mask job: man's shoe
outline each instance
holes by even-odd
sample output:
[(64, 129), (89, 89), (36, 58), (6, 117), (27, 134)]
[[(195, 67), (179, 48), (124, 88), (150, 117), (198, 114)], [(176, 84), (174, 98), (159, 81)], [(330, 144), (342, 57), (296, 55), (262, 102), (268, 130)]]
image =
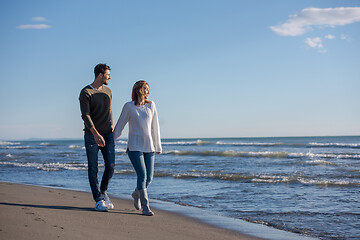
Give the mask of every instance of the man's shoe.
[(107, 212), (108, 210), (108, 209), (105, 204), (105, 201), (103, 200), (101, 200), (97, 202), (95, 206), (95, 210), (98, 211), (103, 212)]
[(104, 200), (105, 202), (105, 206), (109, 209), (114, 209), (114, 206), (109, 197), (107, 194), (108, 193), (103, 193), (105, 194), (101, 194), (101, 196)]

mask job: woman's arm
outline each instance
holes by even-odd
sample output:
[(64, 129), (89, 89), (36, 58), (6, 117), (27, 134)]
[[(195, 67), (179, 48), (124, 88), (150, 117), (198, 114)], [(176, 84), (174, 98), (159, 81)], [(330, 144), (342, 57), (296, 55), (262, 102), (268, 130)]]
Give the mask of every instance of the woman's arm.
[(155, 149), (156, 153), (160, 154), (162, 151), (161, 140), (160, 135), (160, 131), (158, 119), (157, 110), (154, 102), (152, 102), (153, 106), (153, 116), (151, 128), (152, 132), (152, 136)]
[(125, 104), (123, 108), (120, 116), (115, 127), (114, 132), (114, 140), (115, 140), (119, 137), (120, 137), (125, 126), (129, 120), (129, 118), (130, 114), (128, 104)]

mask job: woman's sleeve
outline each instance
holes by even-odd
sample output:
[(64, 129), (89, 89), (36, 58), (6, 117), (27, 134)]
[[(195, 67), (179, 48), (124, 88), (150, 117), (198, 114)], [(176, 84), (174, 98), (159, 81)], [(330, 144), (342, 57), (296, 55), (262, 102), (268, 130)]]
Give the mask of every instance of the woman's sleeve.
[(125, 126), (129, 120), (130, 114), (129, 114), (130, 112), (127, 104), (125, 104), (123, 108), (120, 116), (115, 127), (114, 132), (114, 140), (115, 140), (119, 137), (120, 137)]
[(157, 110), (154, 102), (153, 101), (153, 106), (154, 110), (153, 111), (152, 128), (152, 136), (155, 149), (156, 152), (162, 152), (161, 140), (160, 135), (160, 131), (158, 119)]

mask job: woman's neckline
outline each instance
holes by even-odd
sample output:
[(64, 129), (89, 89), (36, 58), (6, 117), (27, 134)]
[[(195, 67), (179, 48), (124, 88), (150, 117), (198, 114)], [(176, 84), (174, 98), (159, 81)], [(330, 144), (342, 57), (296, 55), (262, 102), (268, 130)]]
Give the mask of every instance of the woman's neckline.
[(133, 101), (134, 105), (134, 106), (138, 107), (142, 107), (146, 105), (148, 103), (146, 102), (143, 104), (136, 105), (135, 102), (135, 101)]

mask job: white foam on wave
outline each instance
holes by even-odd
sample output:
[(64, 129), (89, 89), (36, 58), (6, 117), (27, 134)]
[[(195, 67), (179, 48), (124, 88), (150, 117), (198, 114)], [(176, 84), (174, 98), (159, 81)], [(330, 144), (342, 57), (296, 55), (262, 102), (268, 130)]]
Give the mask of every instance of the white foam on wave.
[(22, 143), (18, 142), (12, 142), (0, 141), (0, 145), (19, 145)]
[(9, 149), (28, 149), (32, 147), (28, 146), (5, 146), (2, 148)]
[(68, 170), (83, 171), (88, 169), (87, 164), (77, 163), (61, 163), (57, 162), (53, 163), (44, 163), (24, 162), (0, 162), (0, 165), (4, 165), (17, 167), (21, 167), (34, 168), (45, 171), (51, 171)]
[(44, 142), (42, 143), (38, 144), (41, 146), (55, 146), (57, 145), (52, 143), (46, 142)]
[(223, 145), (240, 146), (276, 146), (283, 145), (283, 143), (270, 143), (254, 142), (234, 142), (226, 143), (228, 142), (217, 141), (216, 144), (219, 145)]
[(310, 161), (306, 161), (306, 163), (316, 165), (335, 165), (337, 164), (324, 160), (308, 160)]
[[(252, 180), (261, 179), (264, 181), (270, 180), (272, 182), (277, 182), (277, 179), (283, 179), (287, 177), (272, 176), (258, 175), (249, 175), (245, 173), (228, 173), (220, 171), (208, 172), (199, 171), (193, 170), (188, 171), (190, 172), (184, 173), (176, 173), (171, 175), (172, 177), (181, 179), (200, 178), (206, 178), (222, 180), (229, 181), (250, 180)], [(169, 176), (170, 175), (162, 174), (165, 176)]]
[(183, 155), (186, 156), (194, 155), (207, 156), (213, 156), (236, 157), (253, 157), (276, 158), (325, 158), (348, 159), (360, 159), (360, 154), (339, 154), (331, 153), (333, 154), (319, 153), (310, 153), (312, 152), (304, 153), (296, 153), (281, 151), (282, 152), (262, 151), (257, 152), (253, 151), (236, 151), (232, 150), (224, 151), (215, 151), (211, 150), (205, 151), (188, 151), (172, 150), (168, 150), (163, 152), (163, 154)]
[(85, 150), (85, 146), (79, 145), (69, 145), (69, 148), (72, 149), (80, 149)]
[(189, 141), (182, 141), (170, 142), (164, 141), (166, 142), (162, 142), (162, 145), (202, 145), (211, 144), (211, 142), (198, 139), (199, 140)]
[(171, 150), (169, 151), (164, 151), (164, 154), (183, 155), (195, 155), (210, 156), (214, 156), (235, 157), (258, 157), (279, 158), (286, 158), (289, 154), (286, 152), (273, 152), (269, 151), (257, 152), (253, 152), (243, 151), (239, 152), (231, 150), (227, 151), (211, 151), (213, 150), (205, 151), (187, 151)]
[(309, 153), (311, 152), (305, 154), (305, 156), (307, 156), (311, 158), (330, 158), (347, 159), (360, 159), (360, 154), (337, 154), (331, 153), (333, 154), (319, 153)]
[(136, 172), (134, 170), (130, 170), (124, 169), (122, 170), (116, 170), (115, 169), (114, 174), (125, 175), (133, 174)]
[(126, 153), (126, 149), (124, 148), (123, 148), (116, 146), (115, 148), (115, 152), (120, 153)]
[(360, 143), (322, 143), (313, 142), (309, 143), (310, 146), (321, 147), (345, 147), (356, 148), (360, 148)]
[(253, 175), (249, 175), (245, 173), (236, 173), (214, 172), (204, 172), (200, 171), (190, 170), (189, 172), (183, 173), (176, 173), (170, 174), (168, 173), (160, 175), (156, 177), (166, 177), (170, 176), (174, 178), (183, 179), (187, 179), (204, 178), (221, 180), (228, 181), (250, 181), (254, 183), (273, 184), (284, 184), (295, 183), (307, 185), (328, 186), (360, 186), (360, 181), (356, 180), (351, 181), (349, 180), (341, 180), (313, 179), (308, 179), (301, 175), (286, 176), (276, 175), (257, 174)]
[(281, 183), (298, 183), (306, 185), (311, 185), (324, 186), (328, 187), (329, 186), (360, 186), (360, 181), (338, 180), (313, 179), (307, 179), (303, 177), (299, 176), (271, 176), (261, 175), (263, 176), (259, 176), (252, 179), (252, 182), (257, 183), (268, 183), (272, 184)]
[(308, 185), (328, 186), (360, 186), (360, 181), (356, 181), (340, 180), (322, 180), (308, 179), (300, 178), (298, 179), (297, 179), (300, 183)]
[(127, 141), (122, 140), (118, 140), (117, 142), (116, 140), (116, 143), (121, 144), (127, 144)]

